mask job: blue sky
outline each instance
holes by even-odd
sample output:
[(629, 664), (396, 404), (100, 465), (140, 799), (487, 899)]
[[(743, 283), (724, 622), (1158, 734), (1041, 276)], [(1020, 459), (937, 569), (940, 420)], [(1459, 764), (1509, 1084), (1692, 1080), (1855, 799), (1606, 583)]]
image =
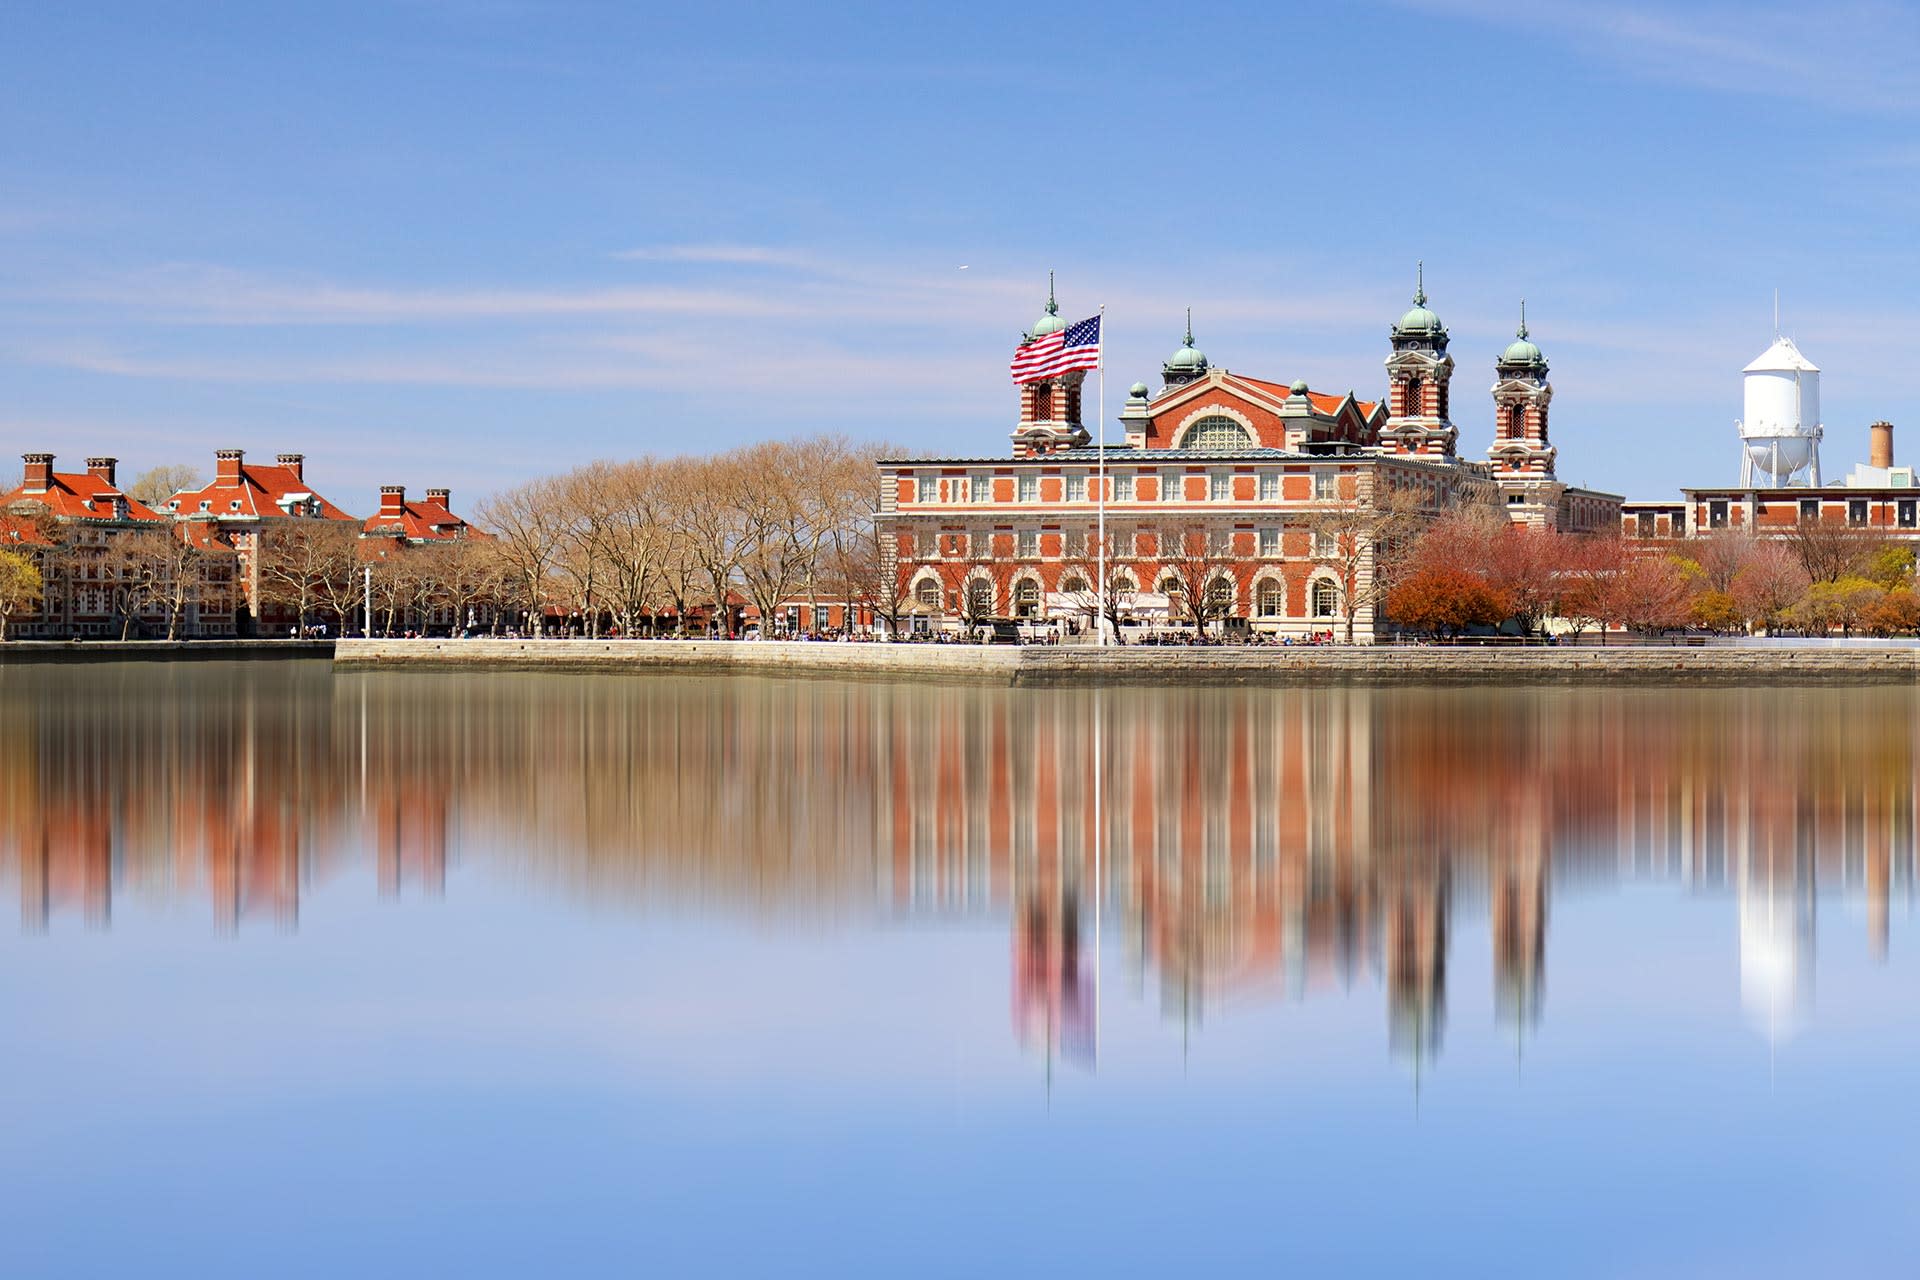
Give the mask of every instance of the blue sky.
[(1184, 306), (1213, 361), (1252, 375), (1378, 395), (1388, 326), (1407, 304), (1416, 259), (1454, 339), (1454, 415), (1472, 457), (1490, 442), (1491, 359), (1511, 334), (1519, 298), (1552, 364), (1562, 477), (1647, 497), (1735, 478), (1740, 367), (1769, 343), (1776, 286), (1786, 329), (1822, 368), (1829, 473), (1860, 459), (1874, 417), (1920, 431), (1910, 334), (1920, 262), (1920, 14), (1903, 6), (1524, 4), (838, 6), (393, 0), (389, 3), (8, 5), (0, 45), (0, 449), (209, 465), (215, 447), (306, 451), (315, 485), (352, 510), (371, 509), (378, 483), (452, 484), (461, 505), (512, 479), (578, 462), (831, 429), (923, 449), (1001, 452), (1015, 407), (1004, 364), (1057, 268), (1064, 312), (1109, 311), (1109, 412), (1177, 346)]

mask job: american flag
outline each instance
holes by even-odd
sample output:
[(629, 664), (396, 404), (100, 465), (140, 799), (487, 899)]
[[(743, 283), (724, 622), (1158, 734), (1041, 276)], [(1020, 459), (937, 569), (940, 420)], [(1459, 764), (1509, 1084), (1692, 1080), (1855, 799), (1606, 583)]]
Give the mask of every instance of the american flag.
[(1013, 383), (1020, 385), (1055, 376), (1072, 369), (1092, 369), (1099, 366), (1101, 349), (1101, 317), (1095, 316), (1075, 323), (1062, 330), (1025, 342), (1018, 347), (1011, 363)]

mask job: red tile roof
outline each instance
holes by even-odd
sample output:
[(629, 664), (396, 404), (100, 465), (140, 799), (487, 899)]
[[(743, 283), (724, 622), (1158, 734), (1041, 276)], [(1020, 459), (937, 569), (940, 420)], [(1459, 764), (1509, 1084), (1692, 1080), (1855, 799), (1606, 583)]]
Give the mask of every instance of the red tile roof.
[(161, 521), (164, 517), (129, 497), (104, 479), (90, 472), (72, 473), (54, 472), (46, 492), (28, 492), (24, 483), (0, 496), (0, 508), (21, 502), (44, 504), (53, 516), (60, 519)]
[[(313, 491), (293, 468), (282, 465), (241, 464), (238, 483), (218, 478), (203, 488), (176, 493), (166, 505), (170, 513), (182, 516), (202, 514), (231, 518), (285, 518), (289, 514), (283, 503), (296, 495), (317, 500), (320, 518), (351, 521), (353, 517)], [(203, 513), (202, 502), (208, 504)]]
[[(1346, 397), (1317, 392), (1309, 390), (1307, 394), (1310, 402), (1318, 412), (1330, 415), (1336, 412)], [(1282, 399), (1290, 397), (1292, 393), (1289, 385), (1238, 375), (1232, 375), (1240, 380), (1262, 389)], [(1371, 415), (1377, 402), (1369, 402), (1356, 399), (1355, 403), (1358, 410), (1363, 416)]]
[(411, 541), (442, 541), (465, 537), (489, 539), (490, 535), (471, 526), (437, 498), (403, 501), (397, 514), (384, 509), (365, 521), (362, 529), (367, 535), (398, 534)]

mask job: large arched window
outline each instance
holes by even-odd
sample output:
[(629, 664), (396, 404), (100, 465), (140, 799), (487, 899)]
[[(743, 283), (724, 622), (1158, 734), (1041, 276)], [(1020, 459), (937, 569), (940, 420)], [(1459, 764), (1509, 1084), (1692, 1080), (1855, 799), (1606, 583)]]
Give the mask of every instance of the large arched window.
[(970, 611), (974, 617), (985, 617), (991, 615), (993, 608), (993, 589), (990, 581), (976, 578), (968, 584), (968, 595)]
[(1235, 590), (1232, 582), (1224, 577), (1215, 577), (1208, 585), (1205, 597), (1208, 612), (1216, 617), (1225, 617), (1231, 613), (1235, 604)]
[(1337, 604), (1337, 593), (1335, 585), (1332, 581), (1323, 578), (1314, 582), (1311, 596), (1313, 616), (1318, 619), (1328, 619), (1336, 616)]
[(940, 608), (941, 596), (939, 584), (931, 579), (922, 579), (915, 588), (915, 599), (920, 606), (936, 610)]
[(1229, 451), (1252, 447), (1254, 442), (1246, 428), (1230, 417), (1216, 415), (1202, 418), (1189, 427), (1179, 443), (1182, 448), (1200, 450)]
[(1261, 617), (1276, 617), (1282, 614), (1284, 607), (1284, 590), (1281, 583), (1273, 579), (1265, 579), (1257, 586), (1256, 611)]
[(1037, 615), (1040, 596), (1039, 584), (1031, 578), (1021, 579), (1016, 585), (1014, 593), (1015, 616), (1023, 618), (1031, 617)]
[(1063, 594), (1072, 595), (1082, 594), (1088, 591), (1088, 586), (1085, 579), (1076, 575), (1067, 577), (1062, 581), (1060, 589)]

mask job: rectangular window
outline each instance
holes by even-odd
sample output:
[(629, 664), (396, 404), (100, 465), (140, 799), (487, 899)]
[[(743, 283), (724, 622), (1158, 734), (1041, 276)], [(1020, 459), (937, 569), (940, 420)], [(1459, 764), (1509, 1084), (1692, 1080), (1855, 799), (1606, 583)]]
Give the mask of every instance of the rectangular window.
[(1071, 475), (1066, 478), (1066, 501), (1071, 502), (1084, 502), (1087, 497), (1087, 478), (1083, 475)]
[(1114, 495), (1116, 501), (1133, 501), (1135, 497), (1134, 482), (1134, 475), (1130, 472), (1115, 473), (1113, 481), (1115, 486)]
[(984, 560), (990, 557), (991, 551), (991, 535), (984, 531), (975, 531), (968, 534), (968, 547), (971, 557), (976, 560)]
[(1183, 476), (1175, 471), (1162, 474), (1161, 489), (1163, 501), (1179, 501), (1183, 499)]
[(1912, 499), (1899, 500), (1897, 508), (1897, 516), (1899, 527), (1912, 529), (1916, 527), (1916, 501)]
[(1231, 495), (1231, 474), (1223, 471), (1214, 471), (1208, 476), (1209, 500), (1219, 502), (1230, 500)]
[(1728, 523), (1728, 501), (1721, 500), (1709, 502), (1709, 524), (1711, 528), (1725, 528)]
[(1848, 504), (1848, 524), (1855, 527), (1865, 526), (1868, 521), (1868, 504), (1866, 500), (1850, 500)]
[(1023, 529), (1016, 533), (1016, 555), (1020, 558), (1030, 559), (1039, 557), (1039, 534), (1037, 530)]
[(1337, 540), (1332, 534), (1317, 530), (1312, 534), (1312, 556), (1324, 559), (1334, 557), (1338, 552)]
[(1023, 503), (1037, 502), (1039, 497), (1038, 477), (1031, 474), (1022, 474), (1017, 477), (1016, 484), (1016, 501)]
[(1337, 497), (1337, 486), (1335, 473), (1330, 472), (1316, 472), (1314, 476), (1314, 500), (1319, 501), (1331, 501)]
[(1263, 527), (1258, 530), (1258, 554), (1263, 557), (1279, 557), (1282, 552), (1281, 530), (1276, 527)]
[(1819, 504), (1818, 500), (1810, 499), (1804, 499), (1799, 501), (1799, 519), (1803, 521), (1817, 521), (1820, 515)]
[(1282, 495), (1281, 474), (1277, 472), (1261, 473), (1258, 479), (1258, 500), (1262, 502), (1280, 502)]
[(1651, 512), (1640, 512), (1637, 517), (1639, 537), (1651, 539), (1655, 536), (1655, 514)]
[(937, 501), (937, 479), (930, 476), (919, 476), (917, 480), (917, 501), (921, 503), (933, 503)]
[(1063, 535), (1063, 555), (1069, 558), (1081, 558), (1085, 556), (1088, 538), (1084, 530), (1066, 530)]

